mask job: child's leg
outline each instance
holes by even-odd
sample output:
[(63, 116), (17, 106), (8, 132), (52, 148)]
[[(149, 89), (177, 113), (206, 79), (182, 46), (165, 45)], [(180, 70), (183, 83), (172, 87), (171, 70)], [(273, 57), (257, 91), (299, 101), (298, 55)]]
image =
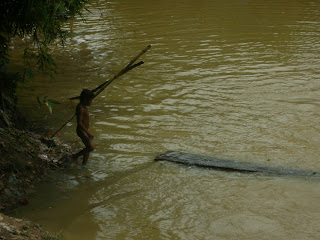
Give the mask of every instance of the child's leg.
[(78, 158), (78, 157), (83, 156), (83, 164), (84, 166), (87, 162), (89, 157), (89, 153), (94, 150), (94, 147), (91, 140), (86, 134), (81, 131), (77, 131), (78, 136), (79, 136), (86, 147), (86, 148), (83, 149), (76, 154), (72, 156), (73, 159), (76, 163)]
[(73, 155), (72, 154), (72, 159), (74, 162), (78, 162), (77, 161), (79, 157), (84, 155), (87, 150), (85, 147), (84, 149), (83, 149), (77, 153)]
[(89, 156), (89, 154), (91, 153), (87, 152), (83, 154), (83, 160), (82, 164), (85, 165), (87, 164)]
[(94, 150), (94, 145), (92, 143), (91, 139), (88, 139), (88, 141), (86, 145), (86, 149), (85, 147), (86, 151), (83, 154), (83, 160), (82, 164), (85, 165), (87, 164), (90, 152)]

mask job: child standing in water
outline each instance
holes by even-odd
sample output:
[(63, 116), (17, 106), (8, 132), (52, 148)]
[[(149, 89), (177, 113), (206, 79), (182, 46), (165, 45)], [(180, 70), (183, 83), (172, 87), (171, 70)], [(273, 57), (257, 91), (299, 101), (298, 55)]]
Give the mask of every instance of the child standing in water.
[(76, 108), (77, 124), (77, 128), (76, 130), (77, 134), (81, 139), (85, 146), (85, 148), (80, 151), (72, 156), (73, 161), (76, 162), (80, 156), (83, 156), (83, 160), (82, 164), (84, 165), (87, 164), (90, 152), (94, 150), (94, 146), (92, 142), (94, 135), (88, 130), (89, 128), (89, 113), (87, 107), (91, 105), (94, 98), (94, 93), (88, 89), (84, 89), (81, 93), (80, 98), (80, 102), (77, 106)]

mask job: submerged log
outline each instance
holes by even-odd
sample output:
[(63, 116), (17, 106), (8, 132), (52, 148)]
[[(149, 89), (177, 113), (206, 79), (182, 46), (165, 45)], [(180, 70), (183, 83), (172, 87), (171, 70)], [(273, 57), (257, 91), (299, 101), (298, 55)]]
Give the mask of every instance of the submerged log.
[(155, 159), (155, 161), (166, 161), (183, 164), (191, 166), (210, 168), (227, 171), (232, 171), (250, 173), (257, 173), (269, 175), (291, 176), (314, 177), (320, 177), (320, 172), (313, 171), (307, 170), (303, 170), (289, 167), (269, 165), (262, 164), (256, 163), (240, 162), (235, 160), (222, 159), (191, 154), (175, 151), (169, 151), (165, 153), (158, 155)]

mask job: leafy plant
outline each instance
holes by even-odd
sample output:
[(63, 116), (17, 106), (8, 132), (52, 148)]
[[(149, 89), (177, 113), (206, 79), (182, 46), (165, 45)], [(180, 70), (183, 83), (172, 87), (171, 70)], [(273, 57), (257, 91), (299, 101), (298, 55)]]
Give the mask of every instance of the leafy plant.
[(3, 71), (3, 66), (7, 64), (9, 60), (8, 52), (12, 39), (18, 38), (22, 39), (26, 47), (23, 52), (23, 57), (25, 65), (25, 69), (23, 73), (23, 79), (32, 79), (33, 75), (31, 70), (36, 66), (41, 71), (47, 71), (53, 75), (55, 71), (56, 64), (51, 53), (51, 46), (59, 41), (63, 45), (68, 35), (68, 31), (62, 28), (63, 24), (70, 18), (77, 14), (81, 15), (81, 11), (89, 0), (0, 0), (0, 71)]
[[(8, 96), (16, 98), (16, 90), (18, 83), (31, 81), (34, 77), (34, 70), (49, 72), (52, 78), (56, 72), (56, 64), (52, 52), (52, 46), (59, 43), (63, 45), (67, 38), (69, 33), (63, 26), (68, 19), (76, 15), (81, 15), (81, 11), (86, 8), (84, 5), (90, 0), (0, 0), (0, 90)], [(6, 66), (9, 62), (9, 51), (11, 44), (17, 39), (22, 40), (25, 50), (21, 52), (21, 56), (24, 62), (24, 70), (19, 74), (9, 76)], [(59, 103), (51, 99), (47, 99), (43, 98), (41, 102), (39, 97), (38, 102), (47, 106), (51, 114), (53, 105)]]
[(45, 96), (41, 99), (43, 100), (41, 101), (39, 96), (37, 96), (37, 100), (39, 104), (40, 108), (41, 107), (44, 105), (46, 105), (51, 115), (53, 110), (52, 109), (54, 105), (57, 105), (61, 103), (51, 99), (47, 99), (47, 96)]

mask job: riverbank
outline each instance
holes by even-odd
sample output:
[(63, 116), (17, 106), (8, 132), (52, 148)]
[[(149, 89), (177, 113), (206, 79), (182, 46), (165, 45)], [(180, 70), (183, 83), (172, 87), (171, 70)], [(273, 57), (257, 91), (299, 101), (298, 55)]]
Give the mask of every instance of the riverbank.
[(28, 197), (35, 185), (41, 181), (45, 175), (61, 169), (68, 165), (72, 151), (70, 145), (63, 143), (63, 141), (57, 137), (50, 139), (45, 136), (44, 130), (35, 132), (34, 127), (31, 123), (27, 123), (26, 121), (16, 109), (6, 102), (6, 111), (1, 110), (0, 115), (0, 152), (0, 239), (61, 239), (58, 237), (52, 237), (52, 235), (42, 229), (38, 224), (25, 220), (17, 219), (6, 216), (5, 213), (15, 208), (29, 203)]
[(50, 233), (43, 230), (41, 226), (30, 221), (10, 217), (0, 213), (0, 239), (11, 240), (24, 240), (22, 239), (35, 240), (41, 239), (50, 240), (56, 240), (63, 239), (58, 235), (59, 236), (54, 236)]
[(1, 157), (0, 168), (0, 211), (5, 211), (13, 208), (21, 204), (27, 204), (28, 200), (27, 196), (30, 189), (47, 174), (62, 167), (66, 162), (71, 154), (71, 147), (57, 138), (50, 140), (41, 135), (28, 130), (19, 130), (15, 128), (0, 128), (0, 153)]

